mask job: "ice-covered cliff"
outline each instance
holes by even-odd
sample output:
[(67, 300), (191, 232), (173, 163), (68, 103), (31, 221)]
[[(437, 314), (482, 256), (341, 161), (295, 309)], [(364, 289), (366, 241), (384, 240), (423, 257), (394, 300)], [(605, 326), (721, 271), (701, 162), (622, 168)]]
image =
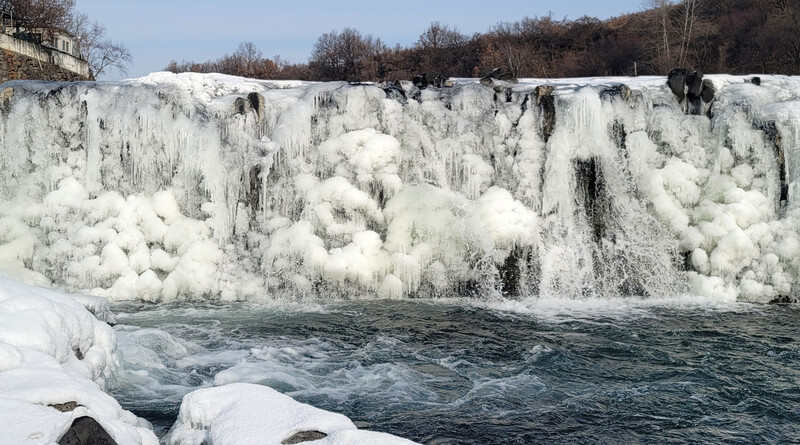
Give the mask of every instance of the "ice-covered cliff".
[(387, 298), (475, 295), (520, 297), (700, 294), (757, 301), (797, 298), (800, 279), (800, 215), (797, 185), (800, 174), (800, 79), (767, 75), (758, 86), (744, 77), (708, 76), (717, 93), (713, 102), (701, 105), (700, 115), (689, 115), (661, 78), (608, 78), (547, 81), (532, 80), (492, 88), (464, 79), (451, 88), (256, 81), (217, 75), (157, 73), (141, 79), (104, 83), (53, 83), (11, 82), (0, 86), (0, 266), (6, 275), (115, 299), (265, 299), (279, 297), (375, 296)]

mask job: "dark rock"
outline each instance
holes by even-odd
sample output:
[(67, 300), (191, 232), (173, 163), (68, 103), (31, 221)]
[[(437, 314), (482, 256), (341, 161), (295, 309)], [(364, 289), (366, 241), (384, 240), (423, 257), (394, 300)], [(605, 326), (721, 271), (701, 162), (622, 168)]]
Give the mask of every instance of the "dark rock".
[(67, 431), (61, 438), (58, 443), (60, 445), (118, 445), (115, 441), (101, 425), (94, 419), (87, 416), (76, 418), (70, 427)]
[(696, 70), (689, 73), (686, 78), (685, 82), (687, 89), (687, 96), (692, 97), (699, 97), (700, 95), (703, 84), (703, 73), (698, 70)]
[(440, 74), (428, 73), (423, 73), (416, 76), (412, 79), (413, 84), (418, 88), (423, 89), (429, 86), (440, 88), (443, 86), (445, 80), (444, 76)]
[(74, 351), (74, 353), (76, 357), (79, 360), (83, 360), (84, 356), (83, 352), (79, 349), (81, 348), (76, 348)]
[(6, 112), (9, 112), (11, 107), (11, 100), (14, 94), (14, 89), (10, 87), (7, 87), (0, 92), (0, 104)]
[(496, 79), (506, 82), (514, 84), (518, 83), (518, 79), (511, 73), (503, 73), (496, 77)]
[(613, 97), (619, 97), (626, 101), (630, 99), (632, 92), (628, 86), (623, 84), (614, 86), (603, 89), (600, 93), (600, 97), (603, 99)]
[(598, 242), (605, 236), (605, 219), (608, 212), (606, 201), (605, 182), (601, 167), (595, 158), (591, 158), (587, 160), (575, 160), (575, 172), (578, 196), (582, 196), (583, 207), (588, 221), (592, 229), (594, 242)]
[(753, 84), (757, 86), (760, 86), (761, 84), (761, 78), (757, 76), (754, 77), (750, 79), (750, 81)]
[(514, 84), (518, 83), (518, 79), (514, 75), (513, 73), (506, 72), (501, 68), (496, 68), (481, 78), (481, 84), (488, 86), (492, 86), (494, 84), (493, 80), (497, 80), (505, 82)]
[(244, 98), (238, 97), (234, 102), (231, 113), (233, 115), (245, 115), (250, 109), (250, 102)]
[(296, 444), (300, 443), (313, 441), (322, 439), (328, 436), (327, 434), (317, 431), (306, 431), (302, 432), (298, 432), (289, 438), (281, 442), (281, 444), (286, 445)]
[(691, 95), (691, 96), (687, 95), (688, 104), (688, 108), (687, 113), (690, 115), (694, 115), (698, 116), (703, 115), (704, 108), (702, 100), (700, 96)]
[(669, 71), (668, 77), (667, 84), (674, 95), (678, 98), (679, 102), (682, 102), (685, 97), (685, 88), (686, 78), (688, 74), (688, 70), (680, 68), (675, 68)]
[(785, 153), (782, 147), (782, 139), (774, 120), (767, 122), (758, 122), (754, 123), (755, 127), (763, 131), (768, 141), (772, 143), (777, 163), (780, 188), (780, 195), (778, 205), (779, 210), (788, 199), (788, 191), (786, 161)]
[(694, 252), (688, 251), (682, 253), (683, 259), (682, 266), (684, 271), (693, 271), (694, 269), (692, 261), (692, 253)]
[(714, 98), (716, 91), (715, 87), (714, 87), (712, 82), (708, 79), (704, 79), (702, 84), (701, 97), (704, 103), (710, 103)]
[(547, 142), (552, 134), (555, 124), (555, 103), (553, 94), (554, 88), (553, 86), (545, 85), (535, 87), (534, 94), (536, 101), (542, 115), (542, 136), (545, 142)]
[(248, 204), (251, 209), (255, 210), (259, 208), (259, 203), (261, 195), (262, 185), (262, 181), (261, 177), (262, 169), (261, 165), (256, 165), (249, 170), (249, 181)]
[(252, 110), (255, 110), (257, 115), (259, 119), (263, 118), (265, 109), (265, 99), (261, 94), (256, 92), (248, 93), (247, 99), (249, 103)]
[(407, 99), (405, 90), (403, 88), (393, 84), (392, 84), (381, 87), (385, 93), (387, 98), (393, 99), (403, 104), (407, 104)]
[(534, 96), (536, 97), (536, 101), (537, 105), (541, 105), (544, 100), (548, 97), (553, 97), (554, 87), (550, 85), (538, 85), (534, 90)]
[(55, 404), (47, 405), (61, 412), (69, 412), (74, 411), (77, 407), (81, 406), (83, 406), (78, 404), (78, 403), (74, 401), (64, 403), (60, 404)]
[(768, 303), (771, 304), (790, 304), (795, 303), (798, 301), (796, 299), (786, 295), (780, 295), (775, 298)]

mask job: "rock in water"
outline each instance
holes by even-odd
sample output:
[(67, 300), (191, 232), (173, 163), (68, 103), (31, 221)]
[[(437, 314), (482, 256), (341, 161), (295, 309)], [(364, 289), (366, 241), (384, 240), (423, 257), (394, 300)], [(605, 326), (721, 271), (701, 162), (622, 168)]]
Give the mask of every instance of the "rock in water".
[(117, 443), (95, 419), (86, 416), (75, 419), (69, 429), (59, 441), (58, 445), (117, 445)]

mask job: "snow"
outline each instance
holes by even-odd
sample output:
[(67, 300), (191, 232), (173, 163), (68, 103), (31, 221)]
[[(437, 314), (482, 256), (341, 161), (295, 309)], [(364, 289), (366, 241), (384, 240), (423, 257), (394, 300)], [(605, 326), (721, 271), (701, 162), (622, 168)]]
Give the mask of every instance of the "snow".
[(279, 444), (300, 432), (316, 431), (326, 434), (325, 438), (310, 443), (324, 445), (371, 444), (400, 445), (414, 442), (384, 433), (359, 430), (347, 417), (300, 403), (268, 387), (244, 383), (234, 383), (222, 386), (197, 390), (184, 397), (177, 422), (165, 439), (168, 445), (234, 445), (258, 444), (262, 445)]
[[(0, 278), (0, 424), (4, 425), (0, 443), (15, 444), (51, 444), (57, 442), (77, 417), (90, 416), (99, 422), (119, 444), (156, 445), (158, 441), (147, 422), (124, 410), (104, 390), (120, 371), (114, 351), (116, 347), (115, 336), (110, 326), (94, 317), (83, 305), (88, 305), (94, 312), (109, 317), (107, 302), (92, 297), (72, 296)], [(48, 406), (76, 402), (79, 406), (70, 412), (62, 412)]]
[[(198, 299), (252, 300), (307, 296), (405, 298), (416, 296), (455, 296), (463, 288), (500, 289), (503, 267), (518, 267), (523, 298), (579, 298), (642, 293), (648, 296), (726, 290), (728, 297), (765, 302), (780, 296), (799, 296), (798, 219), (800, 79), (763, 75), (760, 87), (748, 82), (749, 76), (706, 75), (718, 92), (707, 116), (687, 116), (661, 77), (560, 79), (520, 79), (508, 99), (472, 79), (457, 79), (455, 88), (408, 91), (404, 102), (390, 98), (376, 85), (262, 81), (212, 74), (158, 73), (122, 82), (61, 84), (8, 82), (15, 93), (0, 118), (0, 275), (116, 300), (168, 301)], [(604, 192), (604, 232), (595, 232), (582, 165), (595, 164)], [(546, 84), (554, 87), (555, 129), (545, 141), (542, 111), (536, 106), (535, 87)], [(264, 109), (234, 113), (233, 103), (253, 92), (264, 97)], [(788, 201), (780, 204), (779, 147), (785, 159)], [(605, 92), (623, 82), (632, 92), (628, 99)], [(675, 266), (685, 254), (694, 274), (685, 273)]]
[[(159, 329), (132, 329), (120, 326), (125, 333), (121, 345), (124, 355), (118, 356), (116, 335), (110, 326), (93, 315), (113, 320), (107, 300), (97, 297), (65, 294), (0, 278), (0, 425), (4, 426), (0, 444), (54, 444), (65, 434), (74, 419), (84, 416), (92, 417), (121, 445), (155, 445), (159, 443), (148, 422), (121, 408), (118, 402), (104, 391), (110, 386), (142, 381), (143, 372), (122, 370), (121, 362), (136, 369), (158, 370), (165, 368), (157, 354), (179, 361), (192, 360), (192, 346)], [(224, 384), (229, 375), (236, 381), (246, 379), (246, 371), (240, 368), (243, 363), (228, 370), (219, 372), (214, 380), (222, 386), (199, 389), (185, 396), (176, 423), (165, 440), (172, 444), (278, 444), (298, 432), (319, 431), (328, 434), (319, 444), (410, 444), (415, 443), (389, 434), (358, 430), (347, 417), (300, 403), (266, 386), (240, 383)], [(211, 359), (227, 363), (243, 357), (241, 352), (232, 351)], [(73, 411), (61, 412), (50, 405), (77, 403)]]

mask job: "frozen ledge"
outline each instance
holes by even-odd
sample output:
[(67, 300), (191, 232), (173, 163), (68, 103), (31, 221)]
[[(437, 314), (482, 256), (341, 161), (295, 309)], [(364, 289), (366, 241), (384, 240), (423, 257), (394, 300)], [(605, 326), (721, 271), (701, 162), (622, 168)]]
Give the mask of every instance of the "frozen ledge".
[[(155, 445), (159, 442), (148, 422), (123, 409), (104, 389), (121, 374), (116, 355), (116, 336), (110, 326), (92, 314), (113, 322), (106, 300), (100, 298), (69, 295), (0, 277), (0, 424), (2, 428), (0, 444), (28, 444), (83, 443), (130, 445)], [(387, 434), (360, 430), (347, 417), (298, 402), (265, 386), (239, 383), (197, 390), (185, 396), (176, 422), (165, 440), (170, 445), (226, 445), (312, 443), (316, 445), (365, 444), (411, 444), (415, 442)]]

